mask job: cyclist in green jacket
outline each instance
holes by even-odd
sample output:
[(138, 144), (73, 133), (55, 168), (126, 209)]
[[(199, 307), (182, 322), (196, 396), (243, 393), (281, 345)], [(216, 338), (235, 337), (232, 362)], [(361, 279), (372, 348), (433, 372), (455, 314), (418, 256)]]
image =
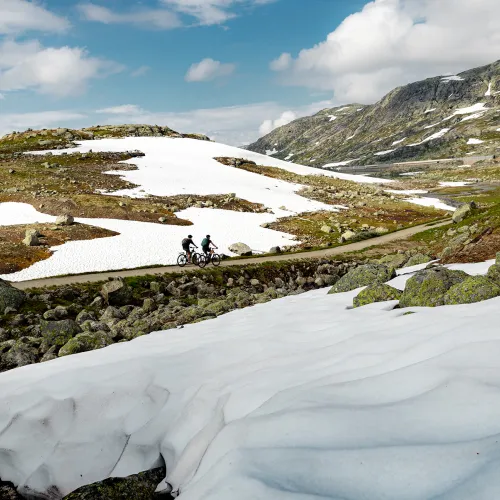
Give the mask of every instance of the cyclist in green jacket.
[(218, 248), (213, 242), (210, 235), (208, 235), (203, 239), (201, 243), (201, 247), (203, 251), (207, 257), (211, 254), (213, 254), (213, 248), (217, 249)]

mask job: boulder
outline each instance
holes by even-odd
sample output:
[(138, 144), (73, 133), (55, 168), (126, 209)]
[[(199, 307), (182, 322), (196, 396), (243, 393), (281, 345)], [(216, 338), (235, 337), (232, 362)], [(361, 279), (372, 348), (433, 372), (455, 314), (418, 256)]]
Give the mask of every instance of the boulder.
[(357, 235), (356, 233), (350, 230), (343, 232), (340, 238), (340, 242), (342, 243), (353, 240)]
[(321, 227), (321, 231), (324, 233), (330, 234), (331, 233), (334, 231), (332, 227), (328, 225), (324, 225)]
[(3, 313), (6, 308), (9, 307), (17, 310), (24, 302), (26, 298), (26, 296), (24, 292), (15, 288), (7, 282), (1, 279), (0, 280), (0, 314)]
[(13, 484), (9, 482), (5, 482), (0, 479), (0, 499), (5, 500), (23, 500), (23, 498), (17, 491)]
[(384, 257), (378, 261), (380, 264), (384, 264), (395, 269), (398, 269), (402, 267), (407, 263), (408, 259), (408, 258), (405, 254), (401, 253), (402, 254), (394, 254), (388, 255)]
[(46, 320), (53, 321), (57, 321), (65, 318), (68, 316), (68, 312), (66, 308), (62, 306), (58, 306), (54, 309), (52, 309), (47, 311), (43, 314), (43, 318)]
[(452, 218), (453, 222), (456, 223), (460, 223), (470, 215), (471, 215), (473, 210), (476, 206), (474, 202), (470, 202), (472, 203), (465, 204), (460, 207), (453, 213)]
[(388, 233), (389, 231), (389, 229), (384, 227), (376, 227), (374, 231), (377, 235), (383, 235)]
[(252, 250), (249, 246), (244, 243), (239, 242), (241, 243), (235, 243), (229, 246), (229, 250), (233, 253), (240, 256), (251, 256), (252, 254)]
[(69, 215), (61, 215), (56, 218), (55, 224), (58, 226), (69, 226), (74, 224), (74, 220), (73, 216)]
[(97, 319), (94, 313), (90, 311), (90, 312), (86, 310), (82, 310), (77, 316), (75, 320), (77, 324), (81, 325), (88, 321), (92, 322), (97, 320), (95, 319)]
[(78, 334), (67, 342), (59, 351), (59, 355), (60, 357), (94, 350), (102, 348), (112, 344), (113, 342), (109, 334), (103, 331), (93, 332), (94, 333), (87, 332)]
[(158, 484), (165, 480), (166, 472), (165, 468), (159, 468), (124, 478), (110, 478), (98, 483), (82, 487), (65, 497), (64, 500), (148, 500), (156, 499), (163, 500), (173, 498), (168, 494), (160, 496), (154, 494)]
[(281, 248), (279, 246), (275, 246), (270, 249), (269, 253), (274, 254), (282, 253), (281, 252)]
[(74, 320), (66, 319), (61, 321), (50, 321), (42, 320), (40, 324), (41, 328), (41, 335), (43, 338), (43, 350), (45, 351), (54, 346), (62, 347), (73, 337), (82, 331), (78, 324)]
[(407, 281), (403, 294), (400, 300), (400, 307), (434, 307), (444, 305), (444, 297), (447, 291), (453, 286), (465, 281), (470, 276), (462, 271), (452, 271), (440, 266), (423, 270), (418, 272)]
[(360, 266), (350, 271), (339, 280), (332, 288), (329, 293), (332, 294), (350, 291), (365, 286), (384, 283), (396, 277), (396, 272), (393, 268), (380, 264), (369, 264)]
[(0, 352), (5, 351), (0, 357), (0, 371), (3, 371), (29, 365), (37, 362), (39, 355), (39, 347), (42, 340), (32, 337), (23, 337), (18, 340), (5, 342), (2, 345)]
[(131, 301), (132, 295), (132, 290), (124, 281), (120, 279), (115, 279), (117, 280), (110, 281), (104, 284), (101, 290), (101, 294), (108, 305), (124, 305)]
[(428, 256), (420, 253), (413, 256), (409, 259), (404, 267), (410, 267), (414, 266), (428, 263), (432, 261), (432, 259)]
[(364, 306), (372, 303), (398, 300), (401, 298), (402, 292), (386, 284), (374, 284), (367, 287), (356, 296), (353, 301), (353, 305), (355, 308)]
[(25, 237), (23, 240), (23, 244), (27, 246), (38, 246), (41, 244), (39, 238), (39, 234), (37, 230), (33, 229), (27, 229), (25, 233)]
[[(487, 274), (487, 278), (499, 285), (500, 285), (500, 264), (493, 264), (489, 269)], [(498, 257), (497, 260), (498, 262)]]
[(445, 295), (444, 300), (445, 305), (469, 304), (491, 299), (500, 295), (500, 286), (484, 276), (472, 276), (459, 283), (451, 287)]

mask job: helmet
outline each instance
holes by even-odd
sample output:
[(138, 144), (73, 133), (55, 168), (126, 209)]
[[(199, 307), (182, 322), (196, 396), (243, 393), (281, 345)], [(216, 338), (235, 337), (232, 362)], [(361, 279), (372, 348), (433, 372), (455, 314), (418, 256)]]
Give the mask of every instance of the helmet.
[(210, 235), (205, 236), (209, 239), (210, 237)]
[(188, 235), (188, 238), (192, 238), (193, 236), (192, 235)]

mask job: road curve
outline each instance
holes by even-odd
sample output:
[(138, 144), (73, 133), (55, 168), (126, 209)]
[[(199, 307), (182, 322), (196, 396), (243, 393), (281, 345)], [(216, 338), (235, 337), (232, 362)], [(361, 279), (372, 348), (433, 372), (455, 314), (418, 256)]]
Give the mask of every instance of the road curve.
[[(285, 261), (315, 258), (329, 257), (355, 251), (359, 251), (371, 247), (407, 238), (426, 230), (450, 224), (451, 220), (446, 220), (438, 223), (433, 223), (416, 226), (370, 239), (338, 247), (306, 252), (278, 255), (268, 255), (260, 257), (223, 261), (220, 267), (247, 265), (275, 261)], [(171, 273), (179, 273), (195, 269), (191, 266), (183, 268), (176, 266), (163, 266), (161, 267), (134, 269), (57, 277), (10, 283), (15, 287), (22, 290), (26, 289), (105, 281), (111, 278), (118, 278), (135, 277), (149, 275), (159, 275)]]

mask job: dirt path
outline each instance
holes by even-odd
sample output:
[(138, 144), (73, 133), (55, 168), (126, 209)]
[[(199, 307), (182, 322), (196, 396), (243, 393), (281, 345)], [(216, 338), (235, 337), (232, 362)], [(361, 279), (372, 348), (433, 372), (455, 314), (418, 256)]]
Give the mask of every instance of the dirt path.
[[(407, 238), (431, 228), (438, 227), (449, 224), (452, 220), (447, 220), (438, 223), (421, 225), (362, 241), (338, 247), (294, 254), (272, 255), (243, 259), (223, 261), (221, 266), (239, 266), (247, 264), (254, 264), (272, 261), (297, 260), (311, 258), (318, 258), (335, 256), (372, 247)], [(121, 278), (184, 272), (195, 269), (193, 266), (182, 268), (178, 266), (162, 266), (164, 267), (146, 268), (77, 275), (49, 278), (13, 283), (11, 284), (19, 289), (37, 288), (82, 283), (105, 281), (110, 278), (123, 277)]]

